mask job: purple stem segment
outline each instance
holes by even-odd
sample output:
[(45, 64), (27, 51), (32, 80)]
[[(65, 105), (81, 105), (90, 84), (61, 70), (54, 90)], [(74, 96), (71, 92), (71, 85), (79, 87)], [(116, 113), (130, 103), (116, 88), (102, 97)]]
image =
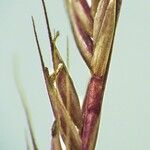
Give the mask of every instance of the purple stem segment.
[(80, 2), (82, 6), (84, 11), (87, 15), (88, 18), (93, 21), (93, 19), (91, 15), (91, 10), (86, 0), (80, 0)]
[(90, 8), (86, 0), (79, 0), (83, 7), (86, 13), (87, 11), (90, 15)]
[(88, 52), (92, 54), (93, 50), (93, 42), (89, 35), (85, 32), (84, 31), (84, 30), (81, 25), (79, 18), (76, 16), (75, 15), (76, 19), (76, 22), (77, 28), (83, 40), (84, 41), (86, 46), (88, 46), (86, 48)]
[[(97, 126), (97, 123), (99, 123), (99, 119), (101, 110), (103, 95), (104, 91), (103, 80), (104, 82), (104, 77), (102, 77), (92, 76), (92, 77), (89, 83), (87, 90), (86, 95), (83, 106), (83, 113), (82, 111), (83, 119), (83, 128), (81, 133), (82, 143), (82, 150), (89, 150), (90, 146), (91, 148), (90, 142), (94, 136), (94, 134), (92, 137), (92, 134), (96, 133), (95, 136), (96, 136), (98, 129), (96, 126)], [(97, 130), (96, 132), (94, 131)]]

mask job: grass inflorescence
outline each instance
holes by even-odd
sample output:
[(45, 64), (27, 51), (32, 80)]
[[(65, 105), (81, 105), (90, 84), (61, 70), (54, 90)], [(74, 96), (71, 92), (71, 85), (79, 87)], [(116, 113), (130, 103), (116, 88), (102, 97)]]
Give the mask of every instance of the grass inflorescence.
[(52, 133), (51, 146), (53, 150), (61, 150), (62, 148), (60, 137), (61, 137), (65, 145), (67, 150), (94, 150), (95, 148), (98, 132), (100, 120), (102, 103), (109, 68), (115, 33), (118, 18), (121, 4), (122, 0), (91, 0), (91, 5), (88, 4), (87, 0), (65, 0), (67, 10), (75, 41), (80, 52), (91, 74), (91, 77), (89, 81), (85, 95), (84, 102), (82, 107), (80, 106), (80, 102), (72, 79), (69, 73), (69, 52), (67, 49), (67, 67), (65, 64), (59, 52), (56, 42), (57, 38), (59, 35), (58, 31), (54, 36), (52, 36), (45, 2), (44, 0), (41, 0), (44, 12), (47, 27), (50, 49), (52, 56), (53, 68), (54, 72), (50, 74), (47, 67), (45, 66), (41, 51), (41, 50), (35, 25), (34, 18), (32, 17), (33, 28), (42, 68), (46, 86), (54, 116), (55, 118), (52, 129)]

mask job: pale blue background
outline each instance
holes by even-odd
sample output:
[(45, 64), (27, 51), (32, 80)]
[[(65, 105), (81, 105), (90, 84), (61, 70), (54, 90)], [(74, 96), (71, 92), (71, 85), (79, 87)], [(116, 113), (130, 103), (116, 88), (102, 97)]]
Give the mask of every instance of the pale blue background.
[[(27, 128), (26, 119), (14, 80), (14, 68), (18, 67), (18, 74), (22, 83), (27, 99), (28, 107), (30, 111), (35, 134), (39, 149), (42, 150), (48, 150), (50, 146), (50, 129), (53, 119), (43, 78), (38, 54), (33, 33), (30, 16), (34, 15), (43, 52), (45, 62), (51, 71), (52, 66), (46, 29), (40, 0), (0, 0), (0, 150), (25, 150), (25, 132)], [(150, 4), (148, 0), (124, 0), (116, 35), (113, 54), (104, 100), (101, 121), (100, 135), (97, 145), (97, 150), (149, 150), (150, 146), (149, 142), (150, 136), (150, 78)], [(52, 31), (56, 30), (60, 30), (60, 36), (58, 42), (61, 53), (64, 59), (66, 59), (66, 37), (69, 36), (70, 50), (70, 71), (81, 99), (83, 99), (86, 87), (89, 77), (89, 73), (75, 46), (70, 28), (64, 5), (63, 0), (46, 0)]]

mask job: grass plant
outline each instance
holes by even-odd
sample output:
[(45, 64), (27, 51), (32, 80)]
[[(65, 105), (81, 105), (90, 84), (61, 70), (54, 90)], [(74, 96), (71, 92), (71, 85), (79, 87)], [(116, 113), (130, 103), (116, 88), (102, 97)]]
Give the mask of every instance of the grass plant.
[(62, 150), (62, 146), (60, 141), (60, 137), (62, 138), (67, 150), (94, 150), (96, 143), (99, 127), (103, 98), (111, 57), (114, 39), (115, 32), (121, 4), (122, 0), (91, 0), (90, 6), (86, 0), (65, 0), (67, 10), (75, 41), (80, 53), (82, 56), (91, 74), (91, 77), (89, 81), (85, 95), (83, 106), (80, 106), (80, 102), (72, 79), (69, 73), (69, 64), (67, 60), (67, 66), (66, 66), (60, 54), (56, 44), (57, 38), (59, 35), (58, 31), (54, 36), (52, 36), (45, 3), (44, 0), (42, 0), (42, 4), (45, 16), (50, 46), (50, 50), (52, 55), (52, 59), (54, 72), (50, 74), (47, 67), (45, 66), (41, 51), (41, 50), (35, 25), (34, 18), (32, 17), (33, 28), (37, 46), (41, 62), (41, 64), (49, 98), (51, 105), (55, 118), (52, 129), (52, 135), (51, 144), (52, 150)]

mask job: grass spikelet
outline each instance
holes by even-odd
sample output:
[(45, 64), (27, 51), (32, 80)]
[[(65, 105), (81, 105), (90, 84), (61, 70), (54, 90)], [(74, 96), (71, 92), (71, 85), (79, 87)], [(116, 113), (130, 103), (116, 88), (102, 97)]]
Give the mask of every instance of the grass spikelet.
[(52, 130), (52, 150), (60, 150), (62, 149), (59, 136), (61, 136), (65, 144), (67, 150), (94, 150), (96, 143), (99, 127), (103, 98), (111, 56), (113, 45), (115, 32), (119, 14), (122, 0), (91, 0), (91, 6), (89, 6), (87, 0), (65, 0), (75, 41), (80, 52), (91, 73), (91, 77), (89, 81), (85, 95), (84, 102), (82, 108), (80, 106), (79, 99), (75, 88), (73, 82), (69, 73), (69, 52), (67, 47), (67, 67), (65, 64), (58, 50), (56, 42), (59, 35), (58, 31), (52, 38), (46, 7), (44, 0), (42, 2), (47, 28), (49, 39), (50, 46), (50, 50), (52, 55), (52, 60), (54, 72), (50, 76), (48, 69), (45, 67), (41, 52), (41, 49), (39, 43), (33, 17), (32, 19), (35, 37), (43, 71), (44, 76), (48, 94), (55, 118)]

